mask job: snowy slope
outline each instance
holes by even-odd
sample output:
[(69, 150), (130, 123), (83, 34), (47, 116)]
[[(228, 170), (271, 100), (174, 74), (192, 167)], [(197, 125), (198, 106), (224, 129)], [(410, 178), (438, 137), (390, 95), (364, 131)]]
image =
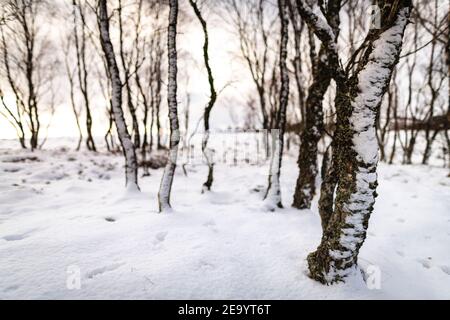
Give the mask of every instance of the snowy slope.
[[(142, 193), (125, 193), (122, 157), (105, 154), (78, 153), (60, 148), (33, 153), (5, 147), (3, 143), (0, 153), (0, 298), (79, 299), (95, 298), (134, 299), (192, 298), (257, 299), (315, 299), (450, 298), (450, 180), (445, 169), (434, 167), (380, 165), (379, 197), (370, 223), (369, 234), (360, 254), (360, 264), (363, 269), (375, 264), (381, 271), (381, 289), (369, 291), (360, 273), (353, 275), (345, 284), (322, 286), (307, 277), (306, 256), (319, 244), (321, 233), (320, 222), (315, 205), (312, 211), (297, 211), (289, 207), (297, 174), (295, 160), (292, 156), (285, 159), (282, 174), (282, 195), (286, 209), (270, 213), (263, 211), (262, 196), (268, 168), (247, 165), (231, 166), (217, 165), (214, 192), (204, 195), (200, 193), (207, 167), (188, 167), (188, 178), (178, 169), (175, 179), (172, 202), (174, 214), (158, 215), (156, 196), (162, 171), (153, 171), (151, 176), (140, 180)], [(67, 289), (68, 269), (81, 271), (81, 289)]]

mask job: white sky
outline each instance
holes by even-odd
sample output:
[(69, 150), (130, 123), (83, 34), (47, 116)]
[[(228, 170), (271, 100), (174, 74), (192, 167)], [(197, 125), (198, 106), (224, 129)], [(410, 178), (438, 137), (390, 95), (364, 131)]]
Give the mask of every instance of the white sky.
[[(239, 104), (245, 103), (249, 91), (254, 90), (248, 70), (236, 53), (239, 49), (236, 39), (231, 33), (224, 28), (222, 19), (216, 14), (206, 12), (205, 17), (208, 21), (210, 44), (210, 57), (217, 91), (228, 85), (219, 96), (217, 103), (211, 115), (211, 124), (213, 128), (223, 128), (232, 124), (230, 112), (235, 113), (239, 111), (230, 111), (237, 108)], [(180, 20), (178, 37), (179, 71), (179, 85), (178, 96), (180, 113), (182, 113), (186, 101), (185, 74), (189, 75), (189, 91), (191, 95), (190, 116), (190, 127), (194, 127), (203, 113), (203, 109), (209, 98), (209, 87), (203, 61), (202, 51), (203, 41), (203, 34), (196, 17), (192, 16), (187, 19)], [(59, 103), (51, 120), (48, 132), (48, 137), (56, 137), (79, 136), (69, 98), (69, 89), (63, 74), (57, 86)], [(93, 104), (93, 127), (94, 135), (103, 137), (109, 124), (106, 115), (106, 109), (96, 103), (105, 104), (102, 97), (97, 98), (98, 93), (92, 92), (91, 97)], [(63, 33), (60, 25), (61, 21), (50, 21), (43, 31), (45, 36), (52, 37), (58, 47), (60, 41), (59, 33)], [(15, 138), (16, 134), (14, 129), (4, 118), (0, 116), (0, 138)], [(50, 118), (48, 113), (42, 112), (41, 117), (42, 127), (41, 137), (46, 136), (46, 128)], [(167, 103), (165, 98), (162, 102), (162, 116), (160, 120), (164, 121)], [(193, 10), (189, 7), (182, 8), (185, 15)], [(6, 96), (6, 100), (12, 103), (11, 96)], [(183, 59), (186, 55), (191, 58)], [(167, 88), (163, 86), (163, 92)], [(70, 20), (67, 27), (70, 27)]]
[[(231, 33), (219, 13), (213, 13), (204, 9), (205, 18), (208, 22), (210, 41), (210, 57), (217, 90), (222, 89), (226, 84), (231, 83), (220, 95), (211, 116), (211, 124), (213, 128), (224, 128), (232, 124), (235, 119), (242, 119), (244, 107), (249, 95), (257, 95), (247, 67), (242, 59), (238, 57), (239, 47), (236, 35)], [(202, 113), (209, 96), (209, 88), (202, 55), (203, 33), (197, 20), (192, 14), (192, 10), (186, 1), (182, 1), (178, 37), (179, 67), (179, 87), (178, 94), (180, 118), (182, 122), (186, 90), (190, 91), (192, 99), (191, 104), (190, 127), (193, 128), (197, 123)], [(48, 137), (56, 137), (79, 136), (68, 96), (68, 89), (65, 76), (58, 81), (59, 102), (49, 128)], [(108, 125), (103, 97), (96, 92), (92, 92), (91, 96), (94, 122), (93, 127), (94, 135), (103, 137)], [(46, 19), (45, 36), (53, 39), (58, 47), (60, 39), (60, 34), (65, 32), (64, 25), (70, 26), (72, 21), (52, 19)], [(0, 115), (0, 138), (16, 138), (15, 129)], [(41, 137), (45, 137), (49, 116), (46, 112), (41, 112), (42, 128)], [(404, 99), (407, 81), (403, 81), (401, 72), (398, 77), (400, 88), (400, 99)], [(341, 16), (342, 20), (341, 37), (345, 38), (347, 29), (345, 16)], [(427, 61), (429, 52), (425, 49), (419, 53), (419, 61)], [(418, 69), (417, 78), (418, 87), (424, 84), (424, 75)], [(165, 119), (167, 102), (163, 100), (161, 121)], [(189, 88), (185, 88), (185, 77), (187, 73), (190, 79)], [(431, 38), (427, 35), (422, 38), (421, 42), (425, 43)], [(410, 38), (412, 28), (410, 24), (406, 39)], [(444, 94), (441, 99), (448, 99), (448, 95)], [(403, 52), (408, 52), (412, 48), (405, 48)], [(80, 123), (84, 123), (83, 115)], [(279, 28), (276, 23), (273, 28)]]

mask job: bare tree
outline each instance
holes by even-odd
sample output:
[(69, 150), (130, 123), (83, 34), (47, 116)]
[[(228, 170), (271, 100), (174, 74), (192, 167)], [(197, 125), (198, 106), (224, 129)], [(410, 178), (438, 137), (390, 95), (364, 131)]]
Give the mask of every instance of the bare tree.
[(421, 17), (421, 13), (417, 12), (419, 20), (427, 31), (429, 31), (432, 38), (428, 64), (426, 68), (426, 86), (428, 90), (425, 91), (427, 94), (426, 104), (428, 108), (425, 120), (425, 146), (422, 158), (422, 164), (428, 164), (432, 150), (432, 146), (439, 133), (444, 128), (434, 125), (436, 113), (442, 109), (442, 112), (446, 112), (445, 108), (439, 108), (439, 98), (441, 90), (448, 77), (445, 66), (445, 48), (448, 42), (443, 31), (447, 26), (447, 17), (444, 16), (443, 19), (439, 19), (439, 0), (434, 0), (426, 3), (425, 7), (427, 12), (432, 12), (432, 16), (426, 20)]
[[(23, 124), (20, 113), (26, 114), (28, 129), (30, 133), (30, 145), (32, 150), (38, 148), (39, 144), (39, 136), (41, 125), (39, 109), (41, 99), (49, 90), (51, 75), (46, 68), (44, 64), (43, 58), (46, 52), (49, 48), (49, 42), (39, 36), (40, 24), (37, 22), (38, 16), (43, 9), (45, 1), (41, 0), (6, 0), (2, 2), (2, 23), (0, 24), (2, 40), (2, 60), (8, 84), (15, 98), (16, 105), (19, 110), (13, 118), (13, 122), (19, 130), (19, 140), (24, 139)], [(10, 108), (6, 110), (11, 117), (12, 113)], [(24, 146), (23, 141), (20, 145)], [(4, 108), (7, 105), (3, 103)]]
[[(144, 171), (144, 176), (149, 176), (150, 174), (148, 169), (147, 156), (149, 143), (148, 142), (148, 122), (150, 107), (150, 105), (147, 93), (148, 89), (144, 89), (144, 85), (139, 72), (145, 59), (143, 54), (147, 48), (146, 47), (146, 41), (140, 38), (144, 38), (141, 34), (143, 9), (144, 4), (143, 0), (139, 0), (137, 4), (137, 16), (135, 24), (135, 37), (134, 41), (135, 59), (134, 63), (135, 73), (135, 83), (137, 87), (137, 94), (136, 103), (138, 107), (141, 99), (143, 108), (143, 116), (142, 123), (144, 131), (143, 132), (143, 139), (141, 149), (142, 166)], [(140, 137), (135, 138), (135, 148), (138, 141), (140, 141)], [(133, 121), (137, 121), (137, 120), (135, 111)], [(152, 81), (147, 81), (150, 86)], [(147, 69), (147, 74), (151, 74)]]
[[(364, 242), (369, 219), (375, 202), (377, 181), (378, 146), (376, 136), (376, 118), (384, 95), (388, 88), (394, 68), (398, 62), (402, 46), (402, 42), (412, 5), (410, 0), (377, 1), (380, 25), (374, 24), (368, 33), (364, 42), (355, 52), (345, 70), (341, 67), (335, 41), (336, 35), (331, 26), (302, 0), (297, 0), (297, 6), (302, 17), (326, 47), (330, 64), (334, 70), (333, 76), (337, 85), (335, 105), (337, 112), (337, 123), (333, 141), (333, 159), (336, 170), (337, 182), (336, 196), (332, 210), (327, 216), (321, 243), (315, 252), (308, 256), (310, 275), (314, 279), (327, 284), (341, 281), (356, 267), (359, 250)], [(333, 12), (337, 16), (340, 12)]]
[(280, 177), (282, 161), (284, 141), (284, 135), (286, 123), (286, 113), (289, 95), (289, 76), (287, 66), (288, 47), (289, 17), (289, 13), (287, 0), (278, 0), (279, 15), (281, 23), (281, 28), (280, 55), (279, 62), (281, 82), (280, 97), (280, 106), (278, 111), (276, 121), (272, 135), (272, 144), (274, 147), (271, 160), (268, 185), (265, 197), (266, 206), (267, 206), (269, 210), (273, 210), (277, 207), (282, 208), (282, 204), (280, 184)]
[(21, 110), (18, 108), (15, 110), (12, 109), (5, 100), (4, 93), (0, 88), (0, 98), (2, 105), (6, 112), (0, 111), (0, 114), (13, 126), (15, 130), (20, 144), (23, 149), (26, 149), (25, 138), (24, 123), (23, 123)]
[[(130, 79), (133, 72), (137, 72), (137, 70), (132, 71), (133, 61), (133, 56), (132, 52), (127, 52), (125, 48), (124, 39), (125, 36), (123, 10), (122, 0), (119, 0), (118, 3), (117, 14), (118, 12), (119, 36), (119, 53), (122, 68), (124, 75), (124, 84), (126, 95), (126, 103), (131, 116), (133, 129), (134, 141), (135, 148), (140, 148), (141, 143), (140, 140), (140, 133), (138, 121), (136, 113), (136, 108), (133, 101), (131, 84)], [(139, 69), (140, 65), (140, 60), (136, 60), (135, 68)], [(138, 12), (138, 19), (140, 15)]]
[(305, 28), (305, 24), (299, 16), (298, 11), (296, 7), (295, 1), (289, 0), (288, 2), (290, 17), (290, 21), (292, 26), (293, 32), (293, 44), (295, 52), (295, 55), (292, 62), (293, 67), (298, 98), (298, 106), (299, 108), (301, 121), (304, 121), (305, 117), (306, 110), (305, 99), (305, 89), (304, 91), (305, 84), (303, 79), (305, 78), (303, 74), (304, 70), (302, 58), (302, 37)]
[(63, 49), (64, 55), (64, 61), (66, 73), (69, 83), (70, 101), (74, 115), (79, 135), (78, 143), (77, 144), (76, 151), (80, 150), (83, 138), (83, 134), (80, 121), (80, 112), (77, 107), (75, 96), (75, 76), (76, 70), (71, 67), (71, 58), (70, 54), (71, 50), (71, 40), (73, 40), (71, 36), (67, 36), (68, 39), (65, 44), (62, 42)]
[[(450, 73), (450, 9), (447, 15), (447, 26), (446, 39), (447, 39), (445, 52), (446, 50), (446, 57), (447, 75), (449, 75)], [(447, 150), (448, 163), (447, 165), (449, 169), (450, 167), (450, 156), (448, 156), (450, 153), (450, 139), (449, 130), (444, 130), (444, 135), (447, 143), (446, 152)], [(446, 113), (447, 119), (450, 123), (450, 81), (448, 81), (448, 94), (447, 99), (448, 97), (447, 108)]]
[(9, 104), (5, 101), (4, 92), (0, 87), (0, 97), (2, 105), (6, 112), (0, 111), (0, 113), (14, 128), (16, 132), (20, 144), (22, 148), (26, 149), (25, 138), (25, 128), (24, 121), (22, 115), (24, 112), (25, 106), (17, 89), (15, 83), (14, 79), (12, 77), (10, 66), (10, 60), (8, 48), (6, 43), (4, 26), (8, 18), (7, 14), (3, 11), (1, 16), (0, 26), (2, 50), (2, 60), (8, 82), (15, 96), (15, 100), (16, 108), (14, 109), (8, 105)]
[[(414, 85), (414, 77), (417, 67), (417, 54), (406, 58), (406, 66), (408, 77), (408, 90), (407, 99), (403, 114), (404, 114), (402, 128), (404, 131), (404, 143), (403, 138), (399, 137), (399, 141), (403, 151), (403, 157), (402, 164), (412, 164), (412, 156), (416, 145), (417, 137), (419, 133), (416, 126), (416, 122), (420, 116), (419, 114), (421, 110), (417, 106), (414, 106), (414, 100), (417, 100), (422, 90), (423, 89), (415, 90)], [(416, 51), (418, 47), (418, 24), (414, 23), (413, 47)], [(395, 112), (394, 117), (396, 130), (396, 134), (399, 135), (399, 131), (400, 129), (398, 112)], [(410, 128), (405, 127), (406, 121), (411, 118), (411, 123)]]
[(208, 143), (210, 132), (210, 114), (212, 110), (217, 99), (217, 93), (214, 84), (214, 79), (210, 63), (209, 54), (209, 41), (207, 23), (203, 17), (196, 0), (189, 0), (194, 12), (202, 27), (203, 32), (204, 36), (203, 55), (204, 61), (208, 76), (208, 81), (210, 89), (210, 96), (209, 101), (206, 106), (204, 112), (203, 116), (204, 126), (204, 133), (202, 141), (202, 151), (205, 157), (207, 164), (208, 168), (208, 172), (207, 179), (203, 185), (203, 191), (210, 191), (213, 181), (213, 177), (214, 163), (212, 157), (212, 151), (208, 147)]
[(170, 11), (169, 12), (168, 39), (168, 100), (170, 129), (170, 143), (169, 158), (163, 174), (158, 195), (159, 209), (160, 212), (165, 212), (171, 209), (170, 200), (170, 196), (175, 172), (178, 153), (178, 147), (180, 140), (179, 124), (178, 119), (177, 96), (177, 48), (176, 44), (178, 12), (178, 0), (169, 0)]
[(152, 89), (152, 128), (156, 121), (156, 142), (158, 150), (164, 149), (161, 138), (163, 134), (163, 128), (161, 124), (161, 120), (160, 116), (161, 112), (162, 94), (162, 80), (163, 74), (162, 57), (165, 52), (161, 45), (161, 37), (159, 34), (155, 42), (154, 53), (153, 71), (154, 73)]
[(106, 0), (98, 0), (98, 10), (97, 14), (100, 33), (100, 39), (109, 72), (108, 73), (110, 77), (112, 95), (111, 102), (114, 119), (125, 158), (125, 167), (126, 185), (128, 189), (135, 190), (139, 190), (137, 172), (138, 171), (136, 155), (134, 146), (127, 128), (122, 107), (122, 82), (120, 78), (119, 70), (116, 59), (113, 46), (110, 37), (109, 18)]
[[(447, 37), (448, 31), (447, 17), (441, 9), (439, 1), (417, 1), (412, 14), (413, 29), (405, 46), (409, 51), (403, 54), (401, 58), (403, 63), (399, 67), (399, 72), (406, 73), (408, 82), (405, 102), (401, 101), (401, 108), (394, 109), (392, 128), (394, 139), (389, 163), (393, 162), (398, 143), (403, 151), (402, 164), (413, 164), (413, 155), (417, 153), (418, 142), (424, 139), (424, 148), (421, 163), (427, 163), (432, 153), (434, 143), (441, 132), (445, 142), (448, 134), (448, 122), (445, 115), (448, 109), (448, 100), (442, 89), (448, 77), (444, 55), (448, 41)], [(447, 149), (444, 141), (444, 159)]]
[(89, 88), (90, 86), (89, 80), (91, 76), (88, 71), (90, 67), (87, 60), (87, 49), (88, 37), (86, 28), (86, 19), (85, 6), (76, 0), (72, 0), (73, 9), (72, 13), (73, 19), (73, 36), (75, 45), (76, 53), (77, 70), (79, 89), (82, 95), (86, 116), (86, 145), (89, 151), (96, 151), (96, 147), (92, 133), (92, 124), (93, 122), (91, 109)]
[[(315, 183), (318, 170), (317, 162), (318, 150), (318, 144), (323, 134), (324, 130), (323, 110), (322, 103), (326, 92), (330, 84), (332, 77), (332, 72), (328, 64), (327, 54), (325, 46), (322, 44), (318, 54), (312, 57), (312, 82), (308, 90), (308, 96), (306, 102), (304, 125), (300, 138), (301, 142), (298, 159), (299, 174), (294, 195), (293, 207), (300, 209), (309, 209), (316, 190)], [(334, 13), (340, 11), (341, 1), (331, 0), (327, 2), (327, 7), (322, 9), (328, 23), (332, 28), (336, 35), (335, 40), (336, 42), (339, 32), (339, 25), (340, 23), (339, 16)]]
[[(271, 85), (270, 80), (271, 70), (270, 39), (272, 35), (271, 31), (275, 22), (277, 21), (276, 16), (272, 16), (268, 14), (268, 0), (254, 0), (248, 1), (228, 0), (223, 2), (225, 8), (232, 23), (236, 29), (239, 40), (241, 54), (247, 65), (256, 88), (258, 96), (263, 129), (270, 129), (272, 121), (276, 122), (276, 116), (271, 117), (270, 107), (268, 98), (269, 90)], [(273, 71), (276, 72), (276, 64), (273, 63)], [(278, 101), (278, 97), (275, 93), (275, 100)]]
[(396, 94), (396, 69), (394, 69), (391, 84), (387, 92), (387, 97), (386, 107), (383, 115), (383, 109), (382, 107), (377, 115), (376, 124), (377, 141), (379, 146), (380, 152), (380, 161), (386, 161), (386, 145), (388, 140), (389, 134), (389, 127), (392, 113), (394, 108), (396, 108), (396, 104), (398, 101)]

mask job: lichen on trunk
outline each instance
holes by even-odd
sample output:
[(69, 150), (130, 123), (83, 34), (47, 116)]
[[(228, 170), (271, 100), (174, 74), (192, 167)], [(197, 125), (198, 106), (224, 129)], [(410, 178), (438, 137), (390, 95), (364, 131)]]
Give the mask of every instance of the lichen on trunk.
[(313, 82), (309, 89), (306, 104), (306, 114), (305, 125), (300, 138), (301, 143), (299, 152), (298, 161), (299, 173), (294, 194), (294, 200), (292, 206), (299, 209), (309, 209), (311, 206), (311, 202), (315, 194), (315, 183), (318, 170), (317, 161), (318, 149), (318, 145), (323, 133), (323, 113), (322, 102), (325, 94), (331, 81), (331, 73), (328, 68), (327, 57), (323, 45), (317, 57), (317, 66), (314, 71), (313, 76)]
[(358, 63), (355, 73), (343, 83), (338, 85), (336, 101), (336, 108), (338, 116), (334, 142), (336, 146), (334, 150), (338, 179), (333, 212), (324, 232), (321, 243), (316, 251), (308, 256), (308, 260), (311, 277), (323, 283), (332, 283), (340, 281), (356, 267), (359, 250), (365, 240), (369, 219), (375, 203), (377, 180), (378, 146), (375, 129), (377, 113), (382, 101), (383, 96), (387, 90), (393, 70), (398, 61), (402, 46), (403, 35), (407, 24), (411, 6), (410, 1), (398, 1), (387, 16), (382, 10), (383, 20), (382, 29), (372, 29), (369, 33), (367, 46)]

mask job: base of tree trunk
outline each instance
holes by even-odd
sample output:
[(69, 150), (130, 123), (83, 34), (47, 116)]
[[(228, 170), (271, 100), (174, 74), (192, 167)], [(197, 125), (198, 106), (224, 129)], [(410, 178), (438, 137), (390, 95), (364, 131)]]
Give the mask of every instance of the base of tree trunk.
[(320, 247), (314, 252), (309, 254), (307, 258), (309, 271), (309, 276), (313, 279), (323, 284), (329, 285), (341, 282), (344, 282), (345, 277), (352, 273), (356, 269), (356, 265), (352, 264), (348, 264), (342, 269), (337, 268), (333, 259), (329, 254), (329, 248), (324, 247)]
[(212, 186), (214, 179), (214, 164), (212, 164), (210, 159), (208, 157), (207, 160), (209, 162), (208, 167), (208, 172), (207, 179), (203, 184), (202, 189), (202, 193), (204, 193), (210, 191), (211, 191)]

